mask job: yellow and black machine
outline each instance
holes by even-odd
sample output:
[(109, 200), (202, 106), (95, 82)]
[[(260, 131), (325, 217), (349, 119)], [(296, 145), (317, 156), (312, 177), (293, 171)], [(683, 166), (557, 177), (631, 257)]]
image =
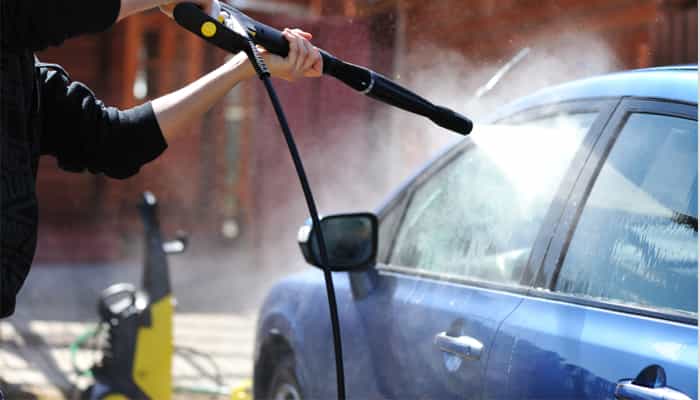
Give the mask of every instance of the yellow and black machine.
[[(173, 358), (177, 352), (173, 332), (175, 303), (170, 282), (168, 255), (183, 253), (187, 246), (187, 236), (180, 232), (175, 240), (164, 241), (162, 237), (158, 215), (158, 205), (156, 197), (147, 191), (142, 197), (139, 207), (144, 227), (144, 262), (141, 289), (129, 283), (117, 283), (103, 290), (98, 302), (99, 326), (79, 338), (71, 347), (74, 365), (78, 373), (92, 376), (94, 383), (81, 393), (81, 398), (85, 400), (170, 400), (175, 392), (185, 392), (224, 396), (238, 400), (250, 399), (246, 384), (232, 390), (223, 387), (223, 382), (218, 381), (214, 387), (189, 387), (174, 385), (172, 375)], [(101, 332), (107, 333), (98, 346), (102, 352), (102, 358), (86, 372), (77, 368), (76, 353), (89, 339), (101, 336)]]
[(173, 332), (174, 301), (171, 289), (167, 255), (184, 252), (187, 238), (183, 235), (172, 241), (166, 241), (162, 239), (157, 212), (157, 200), (153, 194), (145, 192), (139, 206), (145, 230), (145, 252), (142, 287), (137, 290), (131, 283), (114, 284), (103, 291), (98, 304), (100, 324), (108, 333), (101, 360), (91, 368), (95, 383), (84, 393), (84, 398), (112, 400), (127, 399), (170, 399), (172, 395), (172, 360), (174, 352)]

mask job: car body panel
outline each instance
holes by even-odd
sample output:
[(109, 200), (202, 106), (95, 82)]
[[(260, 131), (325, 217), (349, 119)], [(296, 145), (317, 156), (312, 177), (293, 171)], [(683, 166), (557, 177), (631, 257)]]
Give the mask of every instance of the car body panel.
[[(408, 398), (480, 398), (484, 372), (491, 345), (500, 323), (518, 304), (521, 299), (509, 293), (454, 284), (383, 270), (379, 273), (378, 283), (372, 294), (358, 302), (359, 315), (371, 336), (369, 343), (381, 396), (394, 399)], [(479, 359), (469, 359), (441, 351), (435, 343), (436, 335), (446, 331), (449, 335), (473, 338), (485, 347)]]
[[(256, 346), (253, 360), (260, 360), (261, 353), (266, 342), (275, 336), (284, 340), (294, 351), (294, 356), (297, 367), (296, 375), (304, 391), (305, 398), (316, 399), (336, 398), (335, 360), (334, 356), (328, 306), (322, 272), (316, 269), (311, 269), (284, 279), (272, 288), (262, 307), (256, 334)], [(374, 370), (369, 347), (370, 340), (359, 310), (363, 307), (353, 298), (347, 273), (333, 273), (340, 318), (342, 341), (344, 348), (345, 376), (348, 398), (359, 399), (379, 399)]]
[(527, 298), (504, 323), (493, 346), (493, 354), (488, 367), (485, 399), (614, 399), (615, 384), (621, 379), (633, 379), (647, 366), (657, 364), (665, 369), (669, 385), (693, 398), (697, 399), (697, 330), (695, 326), (666, 321), (540, 298)]

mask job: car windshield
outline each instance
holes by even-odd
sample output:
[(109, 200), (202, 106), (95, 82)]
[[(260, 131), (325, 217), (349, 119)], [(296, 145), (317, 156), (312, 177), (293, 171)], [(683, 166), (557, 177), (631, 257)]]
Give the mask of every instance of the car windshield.
[(392, 264), (415, 268), (433, 273), (512, 284), (518, 284), (533, 243), (549, 206), (569, 164), (581, 145), (582, 139), (596, 118), (597, 112), (553, 115), (515, 125), (484, 126), (472, 135), (472, 145), (417, 190), (408, 208), (398, 235), (391, 259)]

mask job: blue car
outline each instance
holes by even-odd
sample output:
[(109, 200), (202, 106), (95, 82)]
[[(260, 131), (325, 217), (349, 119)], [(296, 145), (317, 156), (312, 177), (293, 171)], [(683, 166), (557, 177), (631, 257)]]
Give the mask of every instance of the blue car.
[[(631, 71), (582, 80), (543, 90), (501, 109), (488, 126), (478, 126), (473, 134), (446, 150), (405, 183), (376, 213), (326, 216), (321, 222), (336, 282), (348, 399), (697, 399), (698, 355), (697, 301), (698, 234), (697, 65)], [(311, 269), (283, 280), (271, 290), (259, 314), (255, 349), (254, 392), (257, 399), (334, 399), (337, 395), (331, 330), (322, 271)], [(313, 227), (307, 224), (300, 229), (299, 240), (306, 261), (313, 265), (320, 265)]]

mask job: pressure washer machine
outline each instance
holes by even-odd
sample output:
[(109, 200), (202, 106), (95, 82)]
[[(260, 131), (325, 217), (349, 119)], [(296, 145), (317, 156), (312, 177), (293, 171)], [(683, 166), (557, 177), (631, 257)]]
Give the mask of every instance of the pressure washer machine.
[(91, 370), (95, 382), (85, 393), (83, 397), (90, 400), (151, 399), (170, 399), (172, 390), (173, 327), (174, 301), (172, 294), (167, 256), (184, 252), (188, 240), (183, 233), (175, 240), (163, 241), (158, 216), (158, 206), (156, 198), (151, 192), (145, 192), (139, 207), (144, 227), (145, 249), (142, 285), (139, 289), (128, 283), (115, 284), (103, 290), (98, 303), (100, 325), (106, 333), (105, 345), (102, 349), (102, 358)]

